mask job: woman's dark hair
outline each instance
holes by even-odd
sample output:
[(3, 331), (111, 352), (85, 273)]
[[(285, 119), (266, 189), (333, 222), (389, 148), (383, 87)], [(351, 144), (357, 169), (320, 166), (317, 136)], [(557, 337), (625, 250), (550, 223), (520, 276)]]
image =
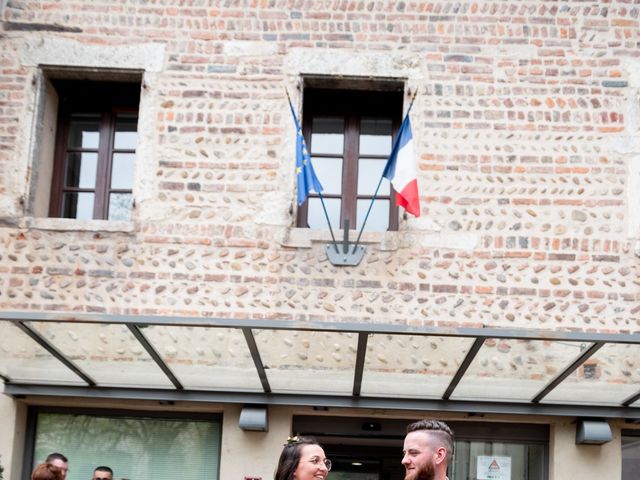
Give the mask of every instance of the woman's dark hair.
[(319, 445), (315, 439), (311, 437), (307, 437), (295, 436), (288, 439), (281, 453), (276, 471), (275, 470), (274, 480), (293, 480), (295, 471), (297, 468), (300, 461), (302, 448), (306, 445)]

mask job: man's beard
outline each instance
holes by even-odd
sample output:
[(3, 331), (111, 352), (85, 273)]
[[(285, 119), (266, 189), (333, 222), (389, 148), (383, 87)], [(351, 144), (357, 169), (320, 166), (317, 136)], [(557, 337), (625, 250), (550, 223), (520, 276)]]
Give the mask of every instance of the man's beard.
[(434, 480), (435, 476), (435, 471), (433, 463), (426, 463), (410, 474), (406, 474), (405, 480)]

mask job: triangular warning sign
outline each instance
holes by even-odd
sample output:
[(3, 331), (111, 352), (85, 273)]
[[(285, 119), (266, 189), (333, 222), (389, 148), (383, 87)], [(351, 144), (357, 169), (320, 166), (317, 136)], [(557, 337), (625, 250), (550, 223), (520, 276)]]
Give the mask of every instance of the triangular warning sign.
[(490, 469), (488, 470), (499, 470), (500, 468), (496, 460), (494, 458), (491, 463), (488, 468)]

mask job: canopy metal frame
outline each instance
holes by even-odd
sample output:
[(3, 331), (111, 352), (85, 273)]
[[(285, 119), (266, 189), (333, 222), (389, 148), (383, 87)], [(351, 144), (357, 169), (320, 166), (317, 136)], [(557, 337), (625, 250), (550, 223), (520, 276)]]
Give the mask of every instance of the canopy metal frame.
[[(86, 386), (53, 385), (49, 382), (37, 383), (25, 383), (12, 378), (10, 372), (0, 375), (6, 395), (18, 396), (92, 397), (101, 398), (170, 401), (217, 402), (256, 404), (302, 405), (326, 407), (374, 408), (537, 415), (583, 416), (640, 420), (640, 408), (630, 406), (640, 399), (640, 390), (615, 406), (580, 404), (540, 403), (543, 399), (606, 344), (621, 344), (640, 345), (640, 335), (636, 333), (607, 333), (511, 328), (479, 328), (372, 323), (351, 323), (198, 317), (127, 315), (88, 313), (18, 312), (0, 312), (0, 320), (13, 323), (83, 381)], [(374, 396), (363, 396), (361, 391), (369, 338), (372, 334), (413, 335), (464, 338), (471, 338), (473, 342), (441, 398), (416, 399)], [(275, 330), (350, 333), (358, 334), (351, 395), (338, 395), (276, 393), (272, 391), (267, 372), (255, 339), (254, 330)], [(486, 400), (466, 401), (451, 399), (453, 393), (487, 339), (503, 339), (583, 342), (588, 345), (580, 355), (569, 364), (559, 369), (559, 373), (528, 401), (516, 402)], [(186, 389), (144, 334), (144, 328), (152, 325), (238, 329), (243, 335), (261, 384), (262, 392), (219, 390), (214, 391)], [(173, 385), (173, 389), (114, 387), (101, 386), (91, 377), (43, 336), (30, 326), (28, 322), (67, 322), (93, 324), (125, 325)]]

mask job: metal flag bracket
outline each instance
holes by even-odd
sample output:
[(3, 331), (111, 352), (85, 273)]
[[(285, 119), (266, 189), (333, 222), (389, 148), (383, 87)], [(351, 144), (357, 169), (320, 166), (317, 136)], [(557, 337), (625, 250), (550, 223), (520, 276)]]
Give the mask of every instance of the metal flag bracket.
[(336, 242), (325, 245), (328, 260), (335, 266), (357, 266), (361, 261), (367, 248), (357, 243), (353, 244), (349, 243), (349, 220), (344, 220), (343, 241), (339, 246)]

